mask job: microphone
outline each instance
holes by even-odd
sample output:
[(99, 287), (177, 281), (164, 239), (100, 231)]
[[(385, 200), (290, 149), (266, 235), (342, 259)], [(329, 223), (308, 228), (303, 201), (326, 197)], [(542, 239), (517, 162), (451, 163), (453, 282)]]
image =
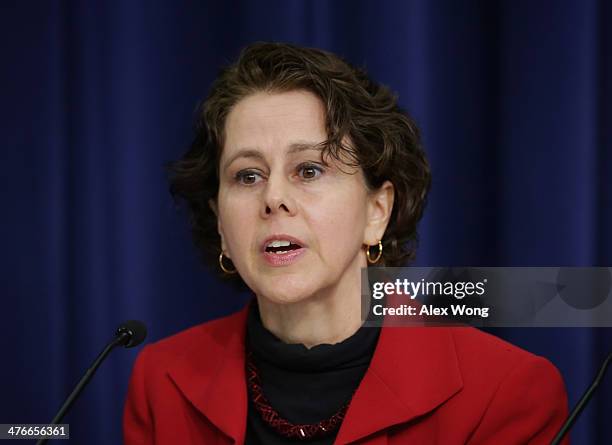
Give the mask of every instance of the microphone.
[[(73, 404), (84, 388), (89, 382), (101, 364), (112, 350), (116, 347), (121, 345), (127, 348), (132, 348), (142, 343), (146, 337), (147, 331), (145, 324), (140, 321), (134, 320), (130, 320), (121, 324), (115, 332), (115, 337), (105, 347), (97, 357), (65, 401), (51, 423), (52, 425), (59, 424)], [(36, 445), (43, 445), (47, 443), (48, 438), (41, 438)]]
[(602, 381), (606, 371), (612, 360), (612, 353), (610, 353), (601, 366), (595, 379), (576, 405), (559, 431), (551, 443), (551, 445), (558, 445), (576, 421), (579, 416), (582, 412), (593, 395), (595, 391)]
[(122, 339), (120, 343), (126, 348), (131, 348), (137, 346), (143, 342), (146, 337), (147, 333), (147, 329), (144, 323), (140, 321), (136, 320), (128, 320), (120, 325), (116, 332), (115, 336), (120, 336)]

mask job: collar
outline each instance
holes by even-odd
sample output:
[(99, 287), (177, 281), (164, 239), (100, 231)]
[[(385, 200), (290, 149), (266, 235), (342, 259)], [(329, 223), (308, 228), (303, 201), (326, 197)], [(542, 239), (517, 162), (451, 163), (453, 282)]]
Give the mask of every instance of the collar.
[[(386, 428), (406, 422), (433, 410), (461, 390), (463, 385), (451, 329), (439, 327), (384, 327), (381, 332), (379, 341), (370, 365), (352, 400), (335, 442), (339, 444), (347, 444)], [(248, 305), (239, 312), (226, 318), (212, 322), (202, 329), (200, 336), (168, 369), (168, 374), (188, 401), (237, 444), (245, 443), (247, 408), (247, 393), (245, 379), (245, 342)]]
[[(360, 381), (369, 365), (378, 341), (380, 327), (361, 327), (349, 337), (340, 342), (333, 344), (322, 344), (307, 348), (302, 344), (289, 344), (285, 343), (264, 327), (260, 317), (258, 306), (254, 300), (249, 310), (247, 318), (247, 349), (253, 353), (255, 363), (262, 366), (261, 370), (272, 367), (279, 372), (306, 374), (320, 373), (333, 372), (337, 377), (342, 374), (335, 374), (350, 369), (361, 368), (361, 373), (357, 372)], [(351, 387), (351, 378), (341, 386), (351, 390), (347, 397), (351, 396), (356, 387)], [(262, 381), (269, 382), (264, 373)], [(343, 375), (352, 375), (350, 371)], [(336, 386), (332, 379), (331, 386)]]

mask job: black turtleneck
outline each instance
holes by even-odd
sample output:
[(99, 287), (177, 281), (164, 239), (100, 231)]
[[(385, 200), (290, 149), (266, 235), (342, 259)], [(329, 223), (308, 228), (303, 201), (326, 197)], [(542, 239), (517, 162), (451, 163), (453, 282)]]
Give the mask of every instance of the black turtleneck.
[[(337, 344), (322, 344), (309, 349), (301, 344), (285, 344), (263, 326), (255, 300), (250, 307), (247, 324), (247, 350), (251, 352), (254, 363), (258, 369), (264, 394), (272, 407), (283, 417), (293, 423), (316, 423), (332, 416), (346, 403), (350, 400), (367, 370), (374, 352), (380, 332), (379, 328), (362, 327), (352, 336)], [(265, 424), (249, 397), (248, 421), (245, 445), (269, 445), (305, 443), (309, 445), (326, 445), (333, 444), (338, 431), (323, 438), (308, 440), (295, 440), (284, 438)]]

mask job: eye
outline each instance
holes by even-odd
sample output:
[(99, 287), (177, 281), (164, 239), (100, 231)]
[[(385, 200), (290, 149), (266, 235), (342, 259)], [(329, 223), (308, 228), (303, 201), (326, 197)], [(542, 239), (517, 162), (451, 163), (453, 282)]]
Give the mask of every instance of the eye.
[(301, 178), (306, 180), (310, 180), (315, 179), (323, 173), (323, 169), (319, 166), (314, 164), (309, 163), (307, 164), (303, 164), (298, 167), (298, 171)]
[(251, 185), (255, 184), (262, 179), (261, 175), (259, 172), (252, 170), (243, 170), (236, 173), (235, 178), (236, 182), (245, 185)]

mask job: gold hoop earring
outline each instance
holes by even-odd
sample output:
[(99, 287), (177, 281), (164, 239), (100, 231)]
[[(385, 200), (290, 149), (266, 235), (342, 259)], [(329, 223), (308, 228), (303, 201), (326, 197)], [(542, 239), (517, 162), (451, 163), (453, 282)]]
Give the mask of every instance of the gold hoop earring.
[(223, 255), (224, 255), (223, 251), (222, 251), (219, 256), (219, 263), (221, 270), (227, 274), (233, 274), (237, 272), (237, 270), (235, 269), (231, 270), (226, 268), (223, 263)]
[(371, 258), (370, 253), (370, 247), (372, 247), (368, 245), (366, 249), (366, 254), (368, 263), (373, 264), (377, 263), (380, 259), (382, 255), (383, 251), (383, 248), (381, 240), (379, 240), (378, 245), (378, 252), (377, 256), (373, 259)]

